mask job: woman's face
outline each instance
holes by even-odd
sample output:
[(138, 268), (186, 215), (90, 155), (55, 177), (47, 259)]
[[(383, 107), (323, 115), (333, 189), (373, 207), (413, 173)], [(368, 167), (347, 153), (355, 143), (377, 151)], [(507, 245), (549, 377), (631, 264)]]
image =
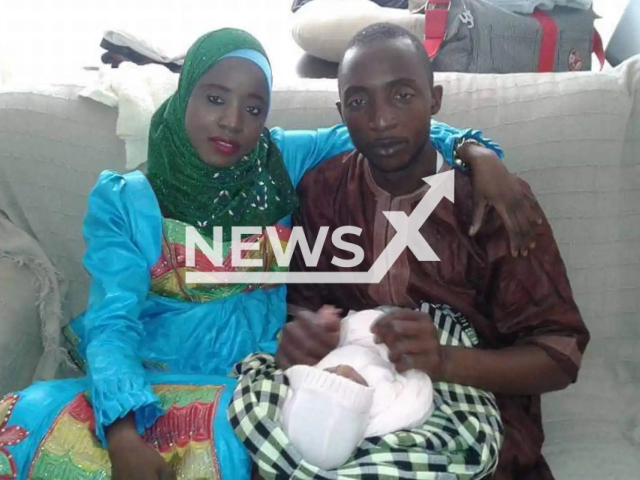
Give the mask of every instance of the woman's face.
[(258, 143), (265, 124), (268, 110), (269, 92), (263, 71), (256, 65), (246, 59), (238, 58), (227, 58), (218, 62), (199, 80), (190, 97), (185, 117), (185, 126), (187, 135), (201, 160), (208, 164), (218, 167), (230, 167), (252, 151)]

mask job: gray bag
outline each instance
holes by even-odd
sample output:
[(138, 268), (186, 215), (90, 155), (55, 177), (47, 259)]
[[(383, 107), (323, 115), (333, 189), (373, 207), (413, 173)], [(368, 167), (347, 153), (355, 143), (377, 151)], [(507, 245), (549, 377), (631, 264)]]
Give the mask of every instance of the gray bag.
[(594, 27), (595, 15), (593, 11), (564, 7), (557, 7), (549, 11), (537, 11), (532, 15), (515, 14), (483, 0), (409, 0), (409, 8), (416, 13), (425, 13), (425, 46), (432, 57), (435, 71), (448, 71), (478, 73), (511, 73), (591, 70), (591, 58), (594, 51), (604, 63), (604, 54), (600, 38)]

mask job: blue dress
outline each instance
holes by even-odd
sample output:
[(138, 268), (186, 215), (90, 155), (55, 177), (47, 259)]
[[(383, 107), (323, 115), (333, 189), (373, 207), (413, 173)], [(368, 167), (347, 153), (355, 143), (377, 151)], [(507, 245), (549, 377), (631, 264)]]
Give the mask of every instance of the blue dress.
[[(277, 334), (286, 318), (286, 286), (245, 292), (206, 302), (193, 302), (166, 296), (155, 291), (151, 272), (162, 254), (163, 220), (157, 199), (145, 176), (139, 172), (125, 174), (103, 171), (90, 195), (83, 231), (87, 245), (84, 263), (92, 279), (87, 312), (71, 324), (80, 362), (86, 362), (87, 377), (35, 383), (23, 391), (5, 397), (0, 404), (0, 479), (110, 479), (110, 466), (105, 448), (105, 426), (133, 411), (139, 432), (176, 470), (178, 478), (249, 479), (250, 459), (228, 423), (226, 409), (237, 381), (230, 374), (235, 363), (255, 352), (275, 353)], [(275, 127), (271, 136), (280, 149), (286, 166), (295, 187), (306, 171), (327, 159), (354, 148), (345, 126), (312, 131), (285, 131)], [(482, 140), (479, 131), (457, 130), (434, 121), (431, 134), (433, 144), (451, 164), (454, 143), (463, 136)], [(290, 226), (290, 217), (279, 222), (286, 227)]]

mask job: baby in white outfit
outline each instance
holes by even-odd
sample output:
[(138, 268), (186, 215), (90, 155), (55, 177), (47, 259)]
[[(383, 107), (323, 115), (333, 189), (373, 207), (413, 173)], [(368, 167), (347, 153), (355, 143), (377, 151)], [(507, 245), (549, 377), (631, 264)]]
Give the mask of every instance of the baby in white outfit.
[[(424, 372), (413, 370), (401, 374), (397, 373), (394, 366), (388, 359), (388, 348), (383, 344), (376, 344), (371, 329), (376, 320), (386, 312), (380, 310), (367, 310), (349, 313), (342, 321), (339, 346), (313, 367), (300, 365), (289, 368), (285, 373), (289, 379), (290, 389), (283, 407), (282, 427), (289, 439), (307, 462), (325, 470), (335, 469), (347, 461), (363, 439), (421, 426), (429, 417), (433, 409), (433, 391), (430, 379)], [(337, 311), (324, 306), (318, 313), (322, 316), (337, 315)]]

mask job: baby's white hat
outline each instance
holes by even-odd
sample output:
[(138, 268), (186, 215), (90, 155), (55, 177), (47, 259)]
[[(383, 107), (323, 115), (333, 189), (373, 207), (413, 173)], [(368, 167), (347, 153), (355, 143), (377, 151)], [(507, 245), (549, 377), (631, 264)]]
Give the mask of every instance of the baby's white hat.
[(346, 462), (363, 439), (367, 427), (373, 399), (373, 389), (332, 373), (317, 368), (306, 366), (295, 366), (285, 371), (291, 387), (282, 411), (282, 425), (284, 432), (301, 455), (307, 462), (325, 470), (335, 469)]
[(313, 391), (314, 394), (358, 412), (369, 412), (372, 404), (374, 390), (367, 386), (362, 385), (351, 380), (333, 373), (314, 367), (302, 365), (298, 365), (288, 369), (285, 375), (288, 377), (290, 386), (294, 391)]

